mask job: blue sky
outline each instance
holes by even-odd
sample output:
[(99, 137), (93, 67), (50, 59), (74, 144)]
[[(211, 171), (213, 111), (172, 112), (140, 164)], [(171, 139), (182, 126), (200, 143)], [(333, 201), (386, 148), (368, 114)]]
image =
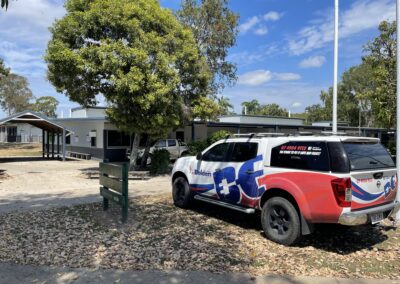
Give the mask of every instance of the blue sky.
[[(237, 39), (237, 45), (230, 50), (229, 59), (237, 64), (239, 80), (235, 86), (224, 90), (223, 95), (229, 98), (234, 105), (237, 112), (241, 111), (240, 102), (256, 99), (263, 103), (277, 103), (293, 112), (302, 112), (306, 106), (319, 102), (319, 92), (331, 86), (333, 63), (333, 0), (229, 0), (232, 11), (240, 14), (240, 32)], [(48, 28), (56, 18), (62, 17), (65, 12), (63, 5), (64, 1), (54, 0), (20, 0), (11, 2), (8, 11), (0, 10), (0, 56), (11, 70), (28, 78), (32, 91), (36, 97), (52, 95), (60, 101), (58, 113), (66, 116), (70, 108), (77, 106), (62, 94), (58, 94), (46, 78), (46, 65), (42, 59), (50, 35)], [(352, 66), (359, 63), (361, 59), (363, 45), (377, 35), (377, 26), (381, 20), (395, 20), (395, 0), (340, 0), (340, 16), (339, 69), (340, 73)], [(162, 7), (174, 9), (179, 8), (180, 0), (160, 0)], [(0, 117), (5, 115), (0, 110)]]

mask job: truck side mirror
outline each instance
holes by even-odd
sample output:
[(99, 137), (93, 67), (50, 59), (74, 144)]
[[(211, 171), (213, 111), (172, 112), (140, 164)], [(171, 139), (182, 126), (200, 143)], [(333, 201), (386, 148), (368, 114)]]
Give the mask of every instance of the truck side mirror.
[(203, 153), (199, 152), (196, 157), (197, 160), (201, 160), (202, 158), (202, 154)]

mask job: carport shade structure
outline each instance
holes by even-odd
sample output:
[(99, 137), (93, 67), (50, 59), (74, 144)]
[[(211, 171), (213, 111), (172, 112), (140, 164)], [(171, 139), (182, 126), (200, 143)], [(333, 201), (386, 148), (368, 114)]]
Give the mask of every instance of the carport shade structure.
[(66, 150), (65, 146), (66, 142), (66, 136), (72, 134), (72, 131), (68, 130), (63, 126), (53, 122), (47, 117), (38, 113), (28, 110), (23, 112), (15, 114), (0, 120), (0, 125), (8, 123), (17, 124), (22, 123), (26, 123), (36, 127), (42, 130), (42, 139), (43, 159), (47, 153), (47, 158), (50, 158), (50, 141), (52, 146), (51, 149), (52, 154), (52, 158), (54, 158), (54, 147), (55, 137), (57, 137), (57, 152), (59, 155), (60, 137), (61, 135), (62, 139), (62, 158), (64, 162), (66, 155)]

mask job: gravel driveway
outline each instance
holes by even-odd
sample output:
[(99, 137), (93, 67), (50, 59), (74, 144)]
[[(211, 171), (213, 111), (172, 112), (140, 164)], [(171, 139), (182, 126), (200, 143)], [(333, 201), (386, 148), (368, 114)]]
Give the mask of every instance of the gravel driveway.
[[(2, 179), (0, 175), (0, 214), (17, 210), (22, 211), (80, 204), (93, 202), (101, 200), (99, 193), (99, 183), (98, 178), (89, 178), (83, 173), (96, 171), (98, 167), (98, 161), (68, 161), (64, 162), (53, 160), (46, 161), (40, 160), (38, 161), (24, 161), (0, 163), (0, 171), (5, 171)], [(171, 192), (169, 175), (168, 176), (154, 177), (142, 180), (129, 180), (129, 196), (135, 196), (157, 194)]]

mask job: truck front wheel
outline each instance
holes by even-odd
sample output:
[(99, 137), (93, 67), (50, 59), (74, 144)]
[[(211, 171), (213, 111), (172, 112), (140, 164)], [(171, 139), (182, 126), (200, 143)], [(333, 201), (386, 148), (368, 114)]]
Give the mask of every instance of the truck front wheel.
[(174, 204), (178, 207), (183, 208), (189, 208), (192, 201), (192, 195), (188, 182), (184, 177), (181, 176), (176, 178), (173, 182), (173, 188), (172, 193)]
[(266, 201), (262, 208), (261, 221), (264, 232), (267, 238), (275, 242), (285, 245), (291, 245), (298, 241), (301, 235), (301, 227), (299, 215), (296, 209), (291, 202), (284, 198), (280, 197), (273, 197)]

